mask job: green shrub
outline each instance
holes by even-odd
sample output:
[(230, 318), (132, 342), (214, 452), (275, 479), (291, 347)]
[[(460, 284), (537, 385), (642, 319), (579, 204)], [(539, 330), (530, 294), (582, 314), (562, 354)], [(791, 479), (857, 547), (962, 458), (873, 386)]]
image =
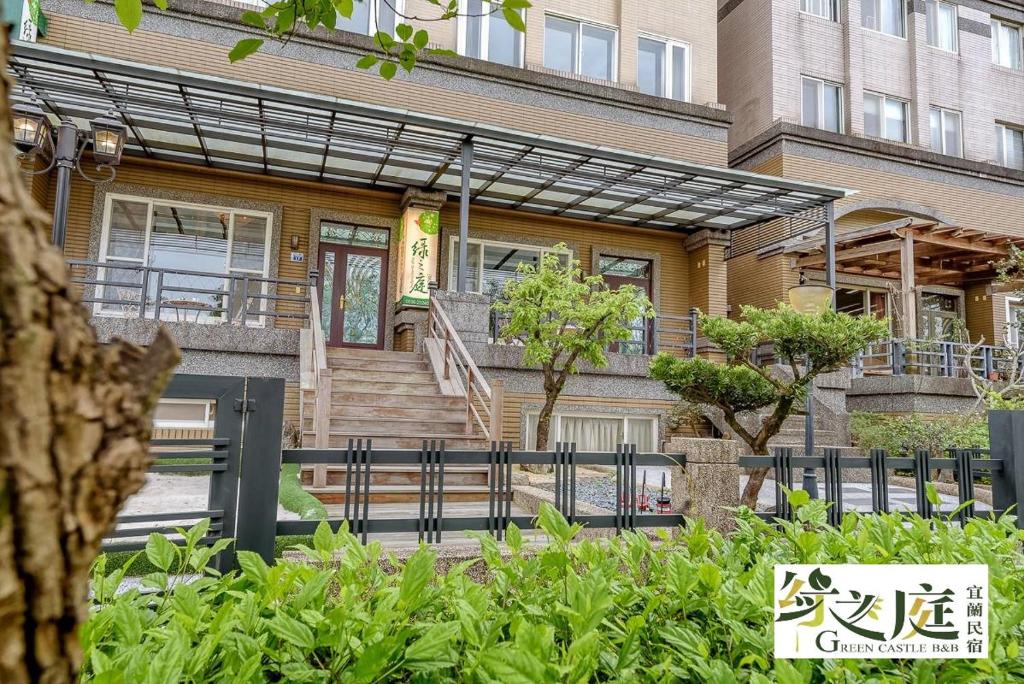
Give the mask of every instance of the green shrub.
[(299, 515), (302, 520), (323, 520), (327, 518), (327, 513), (323, 504), (303, 488), (299, 479), (300, 464), (282, 464), (279, 482), (279, 502), (284, 509)]
[(989, 444), (987, 418), (985, 413), (950, 414), (932, 419), (925, 419), (919, 414), (900, 416), (861, 412), (853, 412), (850, 417), (850, 430), (852, 439), (856, 445), (864, 449), (883, 449), (895, 456), (912, 455), (915, 449), (922, 448), (940, 454), (950, 448), (967, 448), (974, 447), (987, 448)]
[[(105, 575), (102, 559), (94, 570), (94, 608), (81, 636), (85, 650), (84, 677), (103, 682), (336, 682), (584, 682), (588, 681), (709, 682), (1009, 682), (1024, 679), (1019, 643), (1024, 636), (1024, 537), (1010, 516), (958, 524), (897, 516), (847, 516), (840, 529), (824, 525), (825, 504), (812, 502), (799, 508), (800, 521), (773, 528), (742, 508), (736, 532), (727, 539), (695, 522), (659, 543), (630, 532), (617, 539), (572, 541), (581, 526), (570, 526), (550, 505), (541, 509), (538, 522), (552, 541), (534, 553), (524, 553), (519, 529), (507, 530), (511, 557), (503, 559), (493, 538), (480, 536), (481, 554), (491, 579), (479, 584), (466, 574), (473, 560), (436, 574), (434, 549), (422, 547), (394, 572), (382, 568), (379, 542), (364, 547), (343, 528), (335, 534), (323, 523), (304, 552), (314, 564), (281, 560), (269, 567), (253, 553), (239, 552), (240, 571), (221, 576), (211, 571), (199, 582), (172, 585), (166, 572), (204, 567), (209, 551), (194, 548), (202, 530), (188, 532), (189, 545), (181, 551), (159, 536), (151, 539), (145, 555), (160, 569), (143, 582), (162, 593), (145, 595), (134, 589), (114, 597), (119, 574)], [(778, 563), (832, 563), (987, 563), (990, 569), (990, 651), (988, 660), (812, 660), (773, 662), (772, 567)]]

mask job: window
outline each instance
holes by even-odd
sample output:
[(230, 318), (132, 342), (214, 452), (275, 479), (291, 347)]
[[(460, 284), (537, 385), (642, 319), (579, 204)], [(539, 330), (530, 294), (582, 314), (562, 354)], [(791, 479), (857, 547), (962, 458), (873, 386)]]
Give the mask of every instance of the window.
[(902, 142), (908, 142), (908, 104), (904, 101), (879, 94), (864, 92), (864, 127), (865, 135)]
[[(106, 263), (169, 269), (161, 278), (152, 275), (146, 283), (146, 315), (155, 316), (156, 303), (160, 304), (160, 319), (206, 323), (222, 322), (226, 315), (235, 320), (245, 304), (251, 310), (261, 309), (265, 303), (255, 295), (265, 294), (265, 283), (259, 279), (267, 276), (270, 262), (271, 215), (265, 212), (199, 205), (129, 196), (107, 194), (99, 259)], [(101, 294), (100, 312), (107, 315), (138, 315), (143, 282), (141, 270), (106, 268), (100, 279), (124, 285), (105, 285)], [(248, 297), (241, 296), (245, 275), (257, 276), (248, 282)], [(258, 314), (248, 314), (247, 323), (260, 325), (262, 321)]]
[(836, 0), (801, 0), (801, 11), (833, 21), (837, 21), (838, 13)]
[(545, 19), (544, 66), (548, 68), (612, 82), (616, 78), (614, 57), (615, 51), (616, 31), (610, 28), (570, 19), (549, 15)]
[(1024, 47), (1022, 47), (1022, 26), (1011, 24), (998, 19), (992, 19), (991, 24), (992, 32), (992, 54), (993, 62), (999, 65), (1018, 70), (1024, 69)]
[(1002, 124), (996, 124), (996, 133), (997, 161), (1004, 166), (1024, 171), (1024, 130), (1007, 126)]
[(857, 288), (848, 288), (840, 286), (836, 290), (835, 299), (836, 311), (855, 316), (870, 314), (876, 318), (883, 319), (888, 316), (888, 297), (886, 291)]
[[(651, 260), (608, 255), (600, 255), (598, 259), (598, 272), (610, 288), (617, 289), (627, 284), (637, 287), (642, 295), (650, 299), (652, 294), (652, 279), (653, 265)], [(653, 353), (653, 333), (654, 321), (643, 317), (639, 317), (627, 323), (627, 327), (630, 331), (630, 339), (612, 345), (608, 351), (626, 354), (639, 355)]]
[(644, 93), (684, 101), (689, 100), (689, 49), (688, 45), (641, 36), (638, 41), (637, 76), (637, 88)]
[[(523, 66), (523, 44), (524, 34), (511, 26), (504, 17), (499, 6), (480, 0), (460, 0), (460, 14), (458, 30), (458, 45), (460, 54), (471, 57), (511, 66)], [(523, 17), (523, 10), (518, 11)]]
[(943, 154), (959, 157), (963, 155), (962, 143), (961, 116), (959, 112), (931, 106), (930, 116), (931, 147), (933, 151)]
[(901, 38), (906, 38), (905, 25), (905, 18), (906, 14), (903, 0), (863, 0), (862, 5), (862, 27)]
[(404, 12), (404, 0), (354, 0), (352, 4), (352, 12), (349, 18), (338, 15), (336, 23), (336, 29), (373, 36), (378, 32), (382, 32), (392, 35), (399, 21), (399, 16)]
[(803, 125), (840, 133), (842, 129), (842, 86), (809, 77), (804, 77), (802, 83), (802, 121)]
[[(467, 244), (467, 291), (486, 294), (493, 298), (500, 296), (507, 281), (519, 278), (517, 271), (520, 264), (538, 267), (542, 255), (554, 251), (546, 248), (481, 240), (471, 238)], [(459, 244), (457, 236), (452, 236), (450, 241), (449, 260), (449, 289), (453, 291), (457, 289), (457, 271)]]
[(153, 419), (153, 427), (161, 428), (209, 429), (213, 427), (213, 407), (211, 402), (207, 400), (175, 399), (161, 399), (156, 406)]
[[(658, 430), (658, 418), (653, 416), (635, 416), (604, 414), (580, 414), (572, 413), (556, 413), (552, 418), (549, 433), (548, 448), (553, 450), (558, 442), (576, 443), (577, 452), (614, 452), (619, 444), (635, 444), (639, 453), (649, 453), (656, 450)], [(533, 449), (535, 443), (538, 413), (528, 413), (525, 448)]]
[(1008, 297), (1006, 301), (1007, 310), (1006, 327), (1006, 336), (1010, 345), (1017, 345), (1022, 327), (1024, 324), (1024, 303), (1020, 298)]
[(922, 293), (920, 301), (921, 302), (919, 317), (918, 334), (921, 339), (940, 341), (952, 341), (954, 336), (959, 306), (959, 298), (953, 295), (938, 293)]
[(957, 10), (955, 5), (937, 0), (926, 0), (926, 17), (927, 39), (928, 45), (950, 52), (957, 52), (958, 48), (957, 35), (958, 31)]

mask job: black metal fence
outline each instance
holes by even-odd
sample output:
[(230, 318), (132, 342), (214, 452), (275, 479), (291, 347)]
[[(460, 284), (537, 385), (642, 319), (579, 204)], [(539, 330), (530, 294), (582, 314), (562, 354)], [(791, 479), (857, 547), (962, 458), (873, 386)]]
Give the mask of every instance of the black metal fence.
[[(150, 532), (174, 535), (174, 530), (208, 517), (212, 524), (202, 543), (210, 545), (223, 538), (235, 538), (235, 548), (256, 551), (269, 561), (273, 558), (276, 536), (313, 534), (320, 521), (278, 520), (277, 509), (281, 464), (326, 464), (344, 469), (345, 497), (341, 516), (327, 521), (335, 531), (344, 522), (365, 542), (372, 533), (412, 533), (426, 543), (440, 543), (450, 532), (483, 531), (501, 540), (510, 523), (527, 530), (534, 526), (534, 515), (514, 514), (512, 465), (550, 465), (554, 467), (554, 505), (568, 520), (593, 528), (624, 530), (682, 525), (682, 515), (644, 512), (638, 494), (637, 469), (650, 466), (686, 466), (685, 456), (637, 452), (634, 445), (621, 445), (616, 452), (580, 452), (571, 444), (560, 444), (551, 452), (513, 451), (508, 442), (494, 443), (486, 450), (448, 450), (443, 441), (425, 441), (420, 449), (375, 449), (371, 441), (351, 441), (346, 448), (316, 449), (281, 449), (285, 381), (275, 378), (246, 378), (176, 375), (164, 397), (211, 400), (215, 405), (215, 423), (210, 438), (153, 441), (155, 461), (149, 472), (160, 474), (210, 474), (209, 494), (205, 504), (192, 509), (121, 516), (103, 548), (109, 551), (142, 549)], [(922, 450), (911, 457), (892, 457), (878, 450), (865, 457), (844, 457), (836, 449), (826, 449), (821, 457), (796, 456), (791, 448), (778, 449), (773, 456), (741, 456), (740, 467), (770, 467), (777, 483), (793, 489), (795, 468), (822, 468), (824, 498), (831, 503), (829, 521), (839, 525), (844, 513), (844, 471), (861, 468), (870, 471), (871, 512), (890, 512), (889, 478), (896, 470), (913, 474), (915, 485), (915, 512), (926, 518), (954, 513), (963, 521), (974, 515), (1000, 514), (1024, 505), (1024, 411), (992, 411), (989, 415), (991, 450), (963, 449), (938, 458)], [(371, 469), (376, 466), (411, 466), (419, 471), (419, 496), (406, 517), (374, 517), (370, 502)], [(446, 474), (451, 467), (478, 466), (488, 474), (486, 514), (453, 517), (444, 515)], [(615, 475), (614, 506), (607, 514), (578, 514), (577, 468), (582, 465), (611, 467)], [(935, 506), (928, 498), (928, 486), (936, 471), (953, 471), (961, 507), (950, 509)], [(991, 483), (993, 511), (975, 511), (975, 484), (978, 477), (987, 477)], [(794, 511), (778, 487), (775, 512), (760, 514), (766, 518), (790, 518)], [(218, 555), (215, 566), (222, 570), (231, 567), (234, 555), (229, 551)]]
[(1007, 378), (1013, 371), (1014, 358), (1012, 352), (1004, 347), (989, 345), (974, 346), (958, 342), (914, 339), (892, 339), (871, 344), (853, 359), (852, 367), (855, 378), (874, 374), (897, 375), (918, 375), (938, 377), (967, 377), (967, 363), (981, 377), (997, 380)]
[[(775, 484), (775, 511), (758, 513), (764, 519), (792, 519), (794, 511), (782, 488), (794, 490), (794, 469), (813, 468), (824, 472), (819, 492), (830, 505), (828, 513), (830, 524), (840, 524), (844, 515), (844, 472), (853, 469), (867, 470), (870, 475), (870, 512), (879, 513), (911, 512), (926, 518), (955, 515), (962, 522), (976, 515), (1000, 515), (1012, 509), (1018, 517), (1017, 526), (1024, 528), (1024, 519), (1018, 511), (1024, 504), (1024, 411), (989, 411), (990, 449), (971, 448), (950, 450), (938, 456), (926, 450), (916, 450), (913, 456), (890, 456), (885, 450), (871, 450), (867, 456), (842, 456), (839, 449), (824, 449), (821, 456), (795, 455), (792, 448), (777, 448), (771, 456), (741, 456), (739, 466), (749, 468), (770, 468)], [(957, 505), (951, 508), (938, 507), (929, 497), (929, 485), (934, 486), (935, 476), (943, 471), (952, 472), (957, 492)], [(891, 505), (890, 476), (899, 472), (913, 478), (914, 505), (907, 512)], [(975, 486), (979, 478), (985, 478), (991, 487), (992, 509), (977, 510)]]

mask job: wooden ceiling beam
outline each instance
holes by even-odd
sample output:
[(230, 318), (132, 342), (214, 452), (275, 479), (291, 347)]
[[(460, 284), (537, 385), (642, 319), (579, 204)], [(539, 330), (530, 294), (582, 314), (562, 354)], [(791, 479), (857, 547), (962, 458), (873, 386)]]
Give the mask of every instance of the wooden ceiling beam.
[(1008, 249), (978, 241), (955, 237), (948, 237), (926, 233), (921, 233), (913, 232), (913, 240), (916, 242), (945, 247), (958, 250), (968, 250), (973, 252), (1003, 256), (1008, 255)]

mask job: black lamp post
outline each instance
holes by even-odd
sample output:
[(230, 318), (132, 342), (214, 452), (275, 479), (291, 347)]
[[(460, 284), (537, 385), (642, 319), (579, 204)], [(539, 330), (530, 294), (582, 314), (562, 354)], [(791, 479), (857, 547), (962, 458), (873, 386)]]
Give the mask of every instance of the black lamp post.
[[(24, 158), (41, 150), (48, 145), (51, 149), (52, 159), (47, 167), (30, 173), (34, 175), (48, 172), (56, 166), (57, 172), (57, 184), (53, 219), (52, 242), (63, 249), (65, 243), (71, 170), (76, 169), (83, 178), (93, 183), (109, 182), (114, 179), (127, 137), (127, 128), (114, 117), (112, 111), (91, 121), (91, 131), (81, 131), (74, 122), (66, 119), (61, 121), (55, 133), (46, 113), (34, 103), (17, 103), (13, 108), (13, 128), (15, 145)], [(82, 170), (81, 157), (90, 140), (93, 144), (93, 155), (97, 171), (102, 170), (110, 174), (104, 178), (92, 178)]]

